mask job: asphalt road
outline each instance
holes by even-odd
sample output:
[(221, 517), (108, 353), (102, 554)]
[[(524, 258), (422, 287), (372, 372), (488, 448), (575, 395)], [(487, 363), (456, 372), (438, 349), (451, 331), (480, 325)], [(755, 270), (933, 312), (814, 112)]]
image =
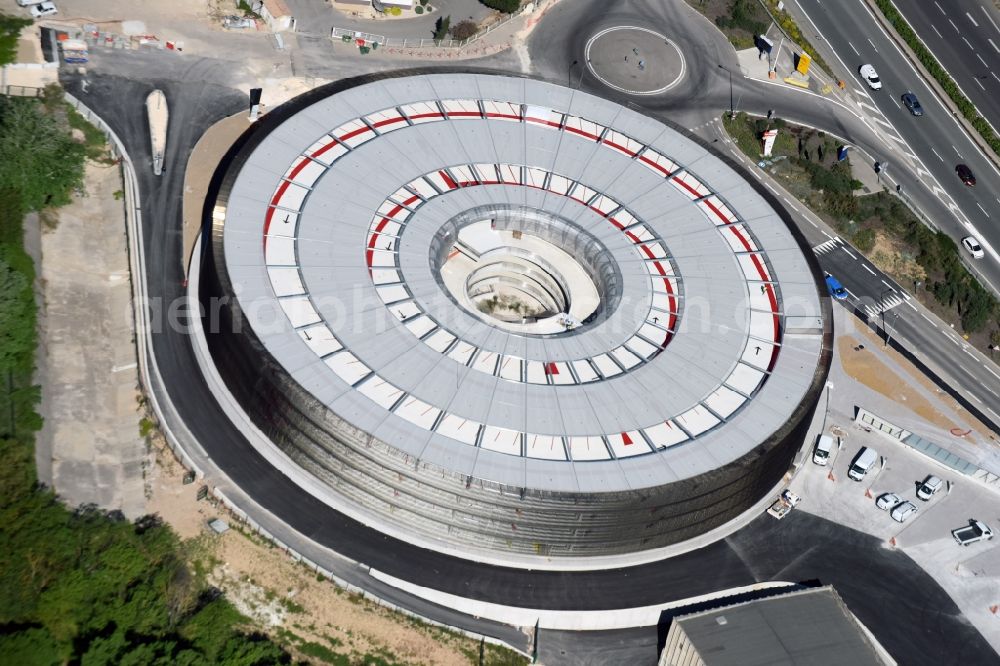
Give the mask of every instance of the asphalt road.
[[(985, 259), (969, 264), (996, 293), (1000, 294), (1000, 218), (1000, 173), (972, 142), (877, 23), (862, 0), (847, 0), (848, 7), (831, 5), (820, 0), (800, 0), (799, 5), (843, 64), (844, 71), (839, 73), (846, 78), (870, 121), (887, 137), (898, 135), (899, 140), (891, 140), (892, 150), (886, 149), (881, 153), (889, 163), (888, 174), (895, 174), (900, 161), (921, 176), (925, 190), (938, 191), (936, 206), (921, 192), (906, 188), (911, 195), (921, 197), (923, 205), (932, 204), (925, 211), (931, 222), (957, 240), (972, 233), (993, 249)], [(868, 90), (856, 70), (867, 62), (875, 67), (883, 83), (881, 91)], [(899, 102), (901, 95), (909, 90), (915, 93), (924, 107), (923, 117), (913, 117)], [(976, 187), (966, 187), (954, 172), (958, 163), (969, 165), (978, 180)], [(949, 198), (956, 206), (949, 206)]]
[(917, 34), (956, 81), (965, 94), (976, 106), (981, 114), (996, 128), (1000, 128), (1000, 11), (995, 3), (978, 0), (896, 0), (895, 4)]
[[(213, 459), (262, 506), (303, 535), (365, 565), (431, 587), (475, 598), (525, 607), (603, 609), (663, 602), (763, 580), (822, 580), (836, 585), (852, 608), (903, 663), (937, 663), (961, 653), (974, 660), (993, 654), (987, 643), (963, 618), (946, 593), (904, 554), (883, 548), (872, 538), (800, 512), (779, 524), (766, 516), (726, 540), (680, 558), (629, 569), (579, 573), (524, 571), (479, 565), (413, 547), (370, 530), (322, 505), (264, 462), (225, 418), (198, 372), (187, 335), (166, 326), (153, 336), (154, 350), (176, 408)], [(194, 79), (137, 81), (92, 74), (86, 101), (116, 129), (136, 162), (142, 198), (150, 296), (168, 301), (181, 296), (181, 191), (185, 161), (199, 135), (210, 123), (243, 107), (242, 93), (202, 81), (212, 63), (196, 62), (183, 74)], [(314, 554), (316, 559), (353, 583), (374, 588), (389, 599), (438, 620), (516, 641), (524, 640), (517, 630), (470, 618), (372, 584), (364, 568)], [(143, 100), (153, 87), (164, 89), (172, 107), (165, 175), (158, 179), (150, 173)], [(609, 632), (602, 663), (619, 663), (624, 654), (649, 653), (657, 629), (622, 632), (621, 652), (614, 651), (615, 632)], [(563, 639), (561, 632), (552, 632), (551, 647), (570, 656), (549, 663), (578, 663), (577, 657), (597, 658), (581, 642)], [(920, 636), (904, 636), (880, 619), (888, 597), (898, 609), (898, 620), (922, 629)], [(82, 95), (73, 80), (65, 81), (68, 89)], [(539, 648), (548, 651), (549, 643), (543, 634)]]

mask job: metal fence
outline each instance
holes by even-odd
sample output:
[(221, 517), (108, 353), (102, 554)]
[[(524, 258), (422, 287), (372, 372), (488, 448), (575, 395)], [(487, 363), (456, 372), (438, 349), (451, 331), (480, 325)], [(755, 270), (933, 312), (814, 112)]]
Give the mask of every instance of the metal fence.
[(3, 94), (8, 96), (29, 97), (41, 97), (43, 90), (43, 88), (29, 86), (8, 85), (3, 89)]
[(331, 41), (354, 41), (361, 38), (367, 43), (375, 43), (381, 47), (412, 48), (424, 47), (455, 48), (459, 49), (478, 40), (499, 28), (506, 25), (526, 12), (530, 6), (533, 11), (537, 6), (537, 1), (526, 4), (519, 12), (509, 15), (502, 20), (494, 23), (481, 30), (474, 35), (463, 40), (447, 39), (440, 40), (417, 38), (388, 38), (384, 36), (341, 28), (333, 27), (331, 31)]

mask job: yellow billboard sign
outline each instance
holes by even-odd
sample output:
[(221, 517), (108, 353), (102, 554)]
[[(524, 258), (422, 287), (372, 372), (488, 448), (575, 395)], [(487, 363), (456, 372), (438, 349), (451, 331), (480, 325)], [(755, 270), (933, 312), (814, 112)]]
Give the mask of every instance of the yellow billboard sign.
[(805, 53), (801, 53), (798, 58), (798, 62), (796, 70), (803, 75), (807, 75), (811, 62), (811, 57)]

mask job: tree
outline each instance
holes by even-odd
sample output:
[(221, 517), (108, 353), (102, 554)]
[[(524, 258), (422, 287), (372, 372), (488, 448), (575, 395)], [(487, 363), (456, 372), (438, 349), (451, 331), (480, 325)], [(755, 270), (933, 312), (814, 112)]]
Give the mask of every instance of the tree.
[(460, 40), (464, 40), (470, 38), (478, 32), (478, 26), (474, 21), (468, 20), (463, 20), (450, 29), (450, 32), (453, 39)]
[(14, 62), (17, 52), (17, 46), (18, 38), (22, 29), (27, 26), (32, 25), (32, 21), (29, 19), (12, 16), (0, 13), (0, 66), (6, 65)]
[(509, 14), (520, 10), (521, 0), (480, 0), (487, 7)]
[(450, 15), (443, 17), (439, 17), (435, 25), (435, 29), (433, 37), (434, 40), (439, 41), (444, 40), (448, 35), (450, 28)]
[(82, 185), (83, 166), (86, 150), (84, 146), (74, 141), (54, 115), (44, 113), (40, 104), (32, 99), (0, 97), (0, 190), (19, 192), (26, 210), (38, 210), (47, 206), (58, 206), (69, 203), (72, 191)]

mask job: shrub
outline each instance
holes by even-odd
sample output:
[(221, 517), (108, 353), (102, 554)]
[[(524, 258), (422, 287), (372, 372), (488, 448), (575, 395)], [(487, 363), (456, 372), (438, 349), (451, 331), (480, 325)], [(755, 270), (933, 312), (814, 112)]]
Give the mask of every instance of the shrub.
[(852, 238), (853, 243), (861, 252), (866, 253), (870, 252), (874, 247), (876, 239), (876, 234), (874, 230), (869, 228), (866, 228), (858, 231)]
[(514, 13), (520, 9), (521, 0), (480, 0), (486, 6), (504, 13)]
[(754, 0), (733, 0), (729, 8), (729, 15), (717, 17), (716, 22), (719, 28), (739, 29), (755, 35), (761, 35), (766, 31), (767, 25), (760, 14), (760, 5)]
[(440, 41), (446, 38), (450, 29), (450, 15), (438, 18), (435, 24), (435, 30), (433, 34), (433, 39), (439, 41)]
[(415, 13), (419, 15), (423, 14), (424, 12), (424, 7), (421, 5), (419, 5), (414, 8)]
[(451, 37), (457, 40), (465, 40), (475, 35), (478, 30), (478, 26), (474, 21), (468, 20), (463, 20), (450, 29)]

